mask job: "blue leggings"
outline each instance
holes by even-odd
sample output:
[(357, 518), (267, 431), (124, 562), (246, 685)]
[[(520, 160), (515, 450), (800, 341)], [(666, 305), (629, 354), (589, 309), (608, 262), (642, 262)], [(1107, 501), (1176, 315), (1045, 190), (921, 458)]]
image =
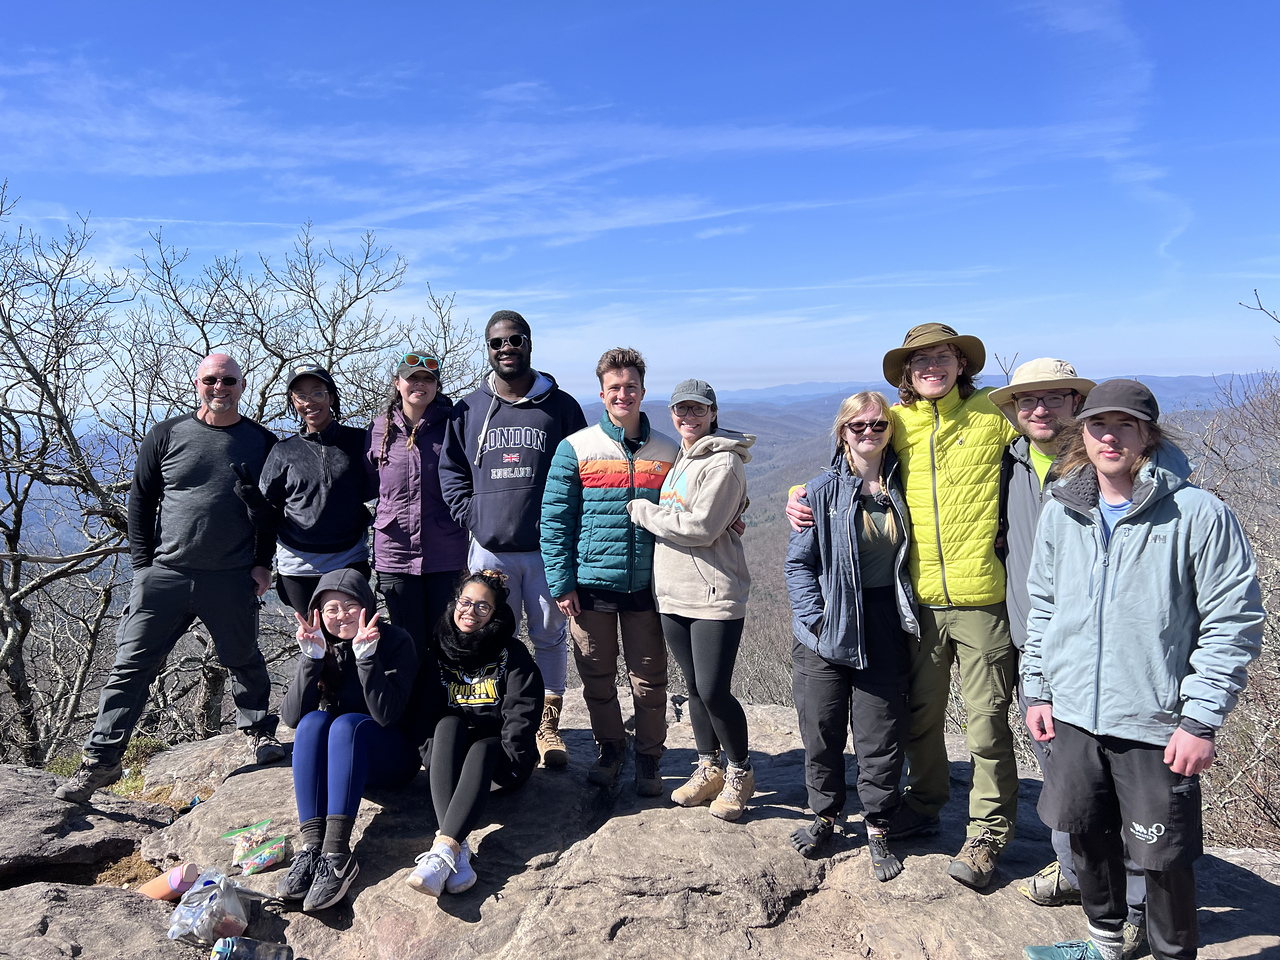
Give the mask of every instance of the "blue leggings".
[(421, 763), (417, 749), (398, 728), (382, 726), (366, 713), (349, 713), (334, 717), (326, 711), (316, 710), (303, 717), (296, 730), (293, 755), (293, 769), (296, 801), (300, 823), (325, 815), (340, 815), (355, 818), (364, 787), (398, 787), (407, 784), (417, 773)]

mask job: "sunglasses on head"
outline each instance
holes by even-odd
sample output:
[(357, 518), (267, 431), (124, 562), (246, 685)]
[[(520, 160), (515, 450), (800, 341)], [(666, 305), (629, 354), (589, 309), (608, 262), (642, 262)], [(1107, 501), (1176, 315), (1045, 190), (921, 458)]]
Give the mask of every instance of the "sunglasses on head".
[(851, 421), (845, 424), (845, 429), (856, 434), (860, 434), (868, 430), (878, 434), (884, 433), (888, 428), (890, 424), (888, 420), (877, 420), (873, 421)]
[(215, 376), (205, 376), (200, 378), (200, 382), (207, 386), (215, 386), (220, 384), (228, 387), (237, 385), (240, 381), (239, 377), (225, 376), (221, 377)]
[(410, 352), (402, 356), (401, 360), (401, 364), (413, 367), (421, 367), (430, 372), (435, 373), (439, 371), (439, 361), (436, 357), (426, 354), (422, 354)]
[(500, 349), (507, 344), (514, 348), (518, 349), (530, 342), (530, 338), (526, 335), (522, 334), (514, 334), (507, 337), (492, 337), (487, 341), (489, 349), (496, 351)]

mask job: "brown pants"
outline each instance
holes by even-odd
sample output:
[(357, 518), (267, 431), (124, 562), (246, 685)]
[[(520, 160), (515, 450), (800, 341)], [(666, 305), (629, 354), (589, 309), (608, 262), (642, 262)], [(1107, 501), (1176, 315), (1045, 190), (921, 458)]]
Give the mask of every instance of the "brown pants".
[(622, 651), (630, 678), (635, 718), (635, 752), (660, 757), (664, 751), (666, 724), (667, 657), (659, 613), (652, 610), (640, 612), (603, 613), (586, 610), (569, 620), (576, 665), (583, 684), (583, 694), (588, 709), (593, 735), (597, 743), (626, 740), (616, 687), (619, 627), (621, 631)]

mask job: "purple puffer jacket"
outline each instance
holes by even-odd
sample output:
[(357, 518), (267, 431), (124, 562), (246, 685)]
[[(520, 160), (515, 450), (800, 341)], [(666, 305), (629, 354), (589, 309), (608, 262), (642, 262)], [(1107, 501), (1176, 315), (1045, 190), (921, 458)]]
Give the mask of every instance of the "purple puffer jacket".
[[(446, 426), (452, 415), (452, 400), (440, 395), (427, 408), (411, 449), (405, 446), (411, 427), (398, 405), (391, 414), (376, 418), (366, 432), (365, 467), (379, 492), (374, 529), (374, 570), (415, 575), (461, 570), (465, 567), (468, 544), (466, 530), (453, 520), (440, 492), (438, 464)], [(390, 430), (386, 463), (380, 462), (384, 436)]]

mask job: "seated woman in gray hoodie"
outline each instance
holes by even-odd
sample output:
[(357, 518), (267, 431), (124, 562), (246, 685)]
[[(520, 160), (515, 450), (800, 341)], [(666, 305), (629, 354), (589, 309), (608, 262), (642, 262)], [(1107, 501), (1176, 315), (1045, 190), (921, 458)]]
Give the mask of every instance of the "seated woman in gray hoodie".
[[(628, 511), (633, 522), (655, 534), (653, 582), (665, 640), (681, 668), (688, 690), (690, 715), (700, 760), (691, 779), (672, 793), (672, 801), (684, 807), (710, 802), (710, 813), (723, 820), (738, 820), (755, 791), (754, 774), (748, 755), (748, 732), (744, 710), (731, 692), (732, 675), (743, 630), (750, 579), (737, 521), (747, 504), (745, 468), (755, 437), (719, 428), (715, 392), (705, 381), (687, 380), (677, 385), (670, 400), (673, 425), (682, 438), (680, 452), (662, 484), (658, 504), (639, 498), (629, 502)], [(720, 761), (721, 746), (728, 755), (727, 771)]]
[(802, 855), (815, 857), (830, 837), (845, 802), (844, 747), (851, 726), (859, 770), (857, 786), (863, 808), (874, 875), (882, 882), (897, 876), (903, 868), (886, 843), (894, 814), (902, 802), (899, 789), (909, 717), (907, 697), (911, 635), (920, 635), (907, 566), (910, 526), (897, 459), (891, 446), (892, 428), (887, 398), (871, 391), (855, 394), (842, 403), (833, 426), (837, 446), (831, 468), (805, 486), (804, 502), (813, 510), (814, 525), (791, 533), (786, 560), (786, 578), (793, 610), (793, 691), (806, 757), (806, 784), (815, 822), (792, 833), (792, 844)]

